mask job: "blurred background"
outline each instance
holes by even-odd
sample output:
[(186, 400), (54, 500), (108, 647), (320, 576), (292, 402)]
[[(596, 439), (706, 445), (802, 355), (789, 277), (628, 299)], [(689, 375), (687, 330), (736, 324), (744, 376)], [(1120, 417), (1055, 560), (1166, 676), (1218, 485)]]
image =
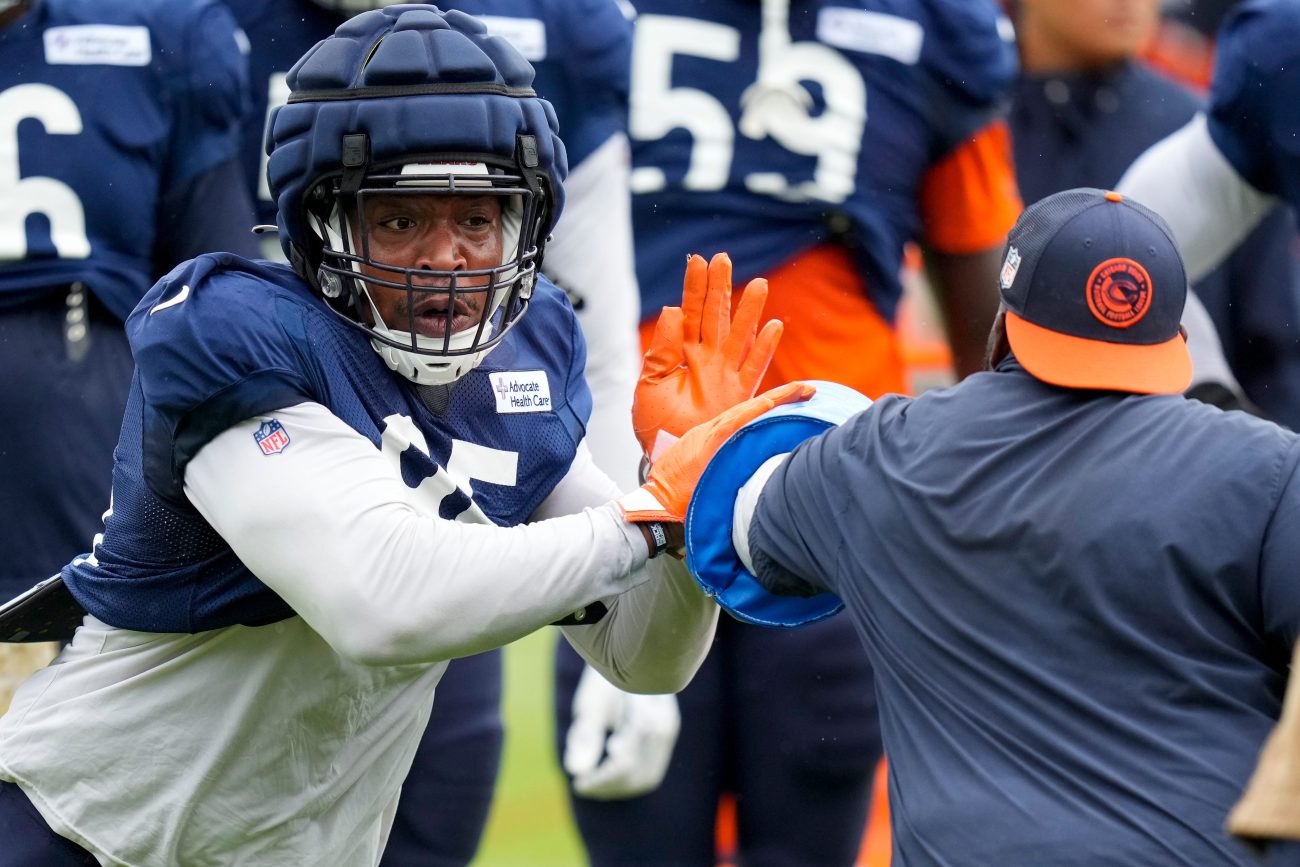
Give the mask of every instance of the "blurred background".
[(477, 867), (567, 867), (584, 864), (582, 849), (568, 805), (563, 779), (553, 749), (554, 726), (551, 708), (553, 657), (558, 630), (544, 629), (508, 647), (505, 653), (505, 697), (503, 709), (507, 731), (502, 769), (483, 844), (473, 864)]

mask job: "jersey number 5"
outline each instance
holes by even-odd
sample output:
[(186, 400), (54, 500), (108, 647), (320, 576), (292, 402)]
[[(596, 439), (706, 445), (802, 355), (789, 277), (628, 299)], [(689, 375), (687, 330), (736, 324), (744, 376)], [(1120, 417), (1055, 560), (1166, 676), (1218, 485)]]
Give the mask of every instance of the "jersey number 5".
[[(739, 120), (734, 128), (728, 108), (716, 97), (702, 89), (672, 86), (673, 57), (682, 54), (730, 64), (738, 59), (741, 33), (729, 25), (676, 16), (642, 15), (637, 18), (633, 58), (630, 133), (634, 140), (657, 141), (676, 128), (685, 128), (693, 141), (682, 187), (691, 191), (723, 190), (730, 177), (736, 128), (750, 140), (769, 138), (792, 153), (817, 158), (812, 179), (794, 183), (780, 173), (760, 171), (746, 175), (743, 182), (750, 191), (792, 201), (842, 202), (853, 192), (866, 118), (867, 87), (857, 68), (835, 49), (814, 41), (792, 42), (786, 9), (777, 8), (777, 14), (765, 11), (760, 34), (757, 80), (741, 95)], [(666, 188), (666, 177), (661, 167), (641, 166), (632, 171), (632, 191), (645, 194)], [(814, 99), (802, 82), (816, 82), (823, 96), (825, 107), (814, 116)]]
[(75, 135), (82, 132), (82, 120), (75, 103), (63, 92), (47, 84), (32, 83), (14, 86), (0, 93), (0, 260), (23, 260), (28, 254), (26, 220), (33, 213), (43, 214), (49, 222), (51, 240), (59, 257), (65, 259), (84, 259), (91, 254), (90, 244), (86, 234), (84, 209), (76, 193), (61, 181), (47, 177), (21, 177), (18, 147), (18, 126), (25, 119), (36, 119), (50, 135)]
[[(447, 466), (420, 481), (413, 491), (415, 497), (422, 498), (424, 507), (434, 514), (440, 513), (444, 500), (459, 491), (470, 498), (468, 508), (456, 516), (457, 520), (473, 523), (492, 523), (472, 499), (474, 479), (504, 486), (514, 486), (517, 482), (518, 453), (497, 449), (454, 438)], [(401, 476), (401, 454), (413, 445), (426, 456), (431, 456), (427, 441), (411, 418), (401, 415), (392, 415), (385, 418), (381, 450)]]

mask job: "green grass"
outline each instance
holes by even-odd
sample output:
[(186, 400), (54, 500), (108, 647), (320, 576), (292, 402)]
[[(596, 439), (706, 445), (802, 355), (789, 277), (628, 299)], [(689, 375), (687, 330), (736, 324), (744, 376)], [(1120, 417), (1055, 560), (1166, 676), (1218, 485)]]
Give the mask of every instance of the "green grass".
[(555, 641), (561, 640), (556, 629), (544, 629), (508, 647), (505, 654), (505, 691), (504, 708), (506, 739), (502, 770), (483, 845), (472, 867), (579, 867), (586, 863), (565, 795), (564, 783), (553, 746), (552, 664)]

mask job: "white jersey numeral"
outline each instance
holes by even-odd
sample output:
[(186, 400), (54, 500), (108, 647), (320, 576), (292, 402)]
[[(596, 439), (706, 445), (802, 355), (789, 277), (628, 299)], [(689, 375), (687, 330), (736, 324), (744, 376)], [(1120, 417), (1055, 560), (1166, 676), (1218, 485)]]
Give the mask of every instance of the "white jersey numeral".
[[(684, 54), (725, 62), (735, 61), (739, 53), (739, 31), (726, 25), (673, 16), (643, 15), (637, 18), (633, 56), (630, 126), (632, 139), (658, 140), (677, 127), (685, 128), (692, 136), (691, 154), (683, 185), (688, 190), (718, 190), (725, 187), (731, 168), (734, 134), (728, 110), (713, 96), (702, 90), (684, 87), (670, 87), (673, 55)], [(631, 183), (634, 194), (664, 189), (664, 174), (658, 167), (639, 167), (632, 172)]]
[[(517, 485), (518, 453), (497, 449), (453, 438), (448, 466), (423, 479), (412, 491), (412, 505), (427, 514), (437, 515), (445, 499), (459, 491), (471, 498), (469, 508), (456, 516), (457, 520), (473, 523), (492, 523), (473, 500), (473, 480), (505, 486)], [(413, 445), (426, 456), (431, 456), (427, 441), (411, 418), (401, 415), (391, 415), (384, 419), (385, 426), (381, 436), (381, 451), (401, 477), (401, 454)]]
[(82, 132), (82, 120), (76, 105), (66, 94), (51, 85), (32, 83), (12, 87), (0, 93), (0, 260), (22, 260), (28, 255), (26, 220), (33, 213), (43, 214), (49, 222), (51, 238), (59, 257), (65, 259), (84, 259), (90, 255), (91, 247), (86, 233), (84, 208), (76, 193), (64, 183), (53, 178), (37, 176), (21, 178), (18, 148), (18, 126), (23, 120), (34, 119), (51, 135), (76, 135)]
[[(793, 184), (781, 173), (759, 171), (748, 174), (743, 182), (750, 191), (792, 201), (844, 202), (855, 189), (857, 165), (867, 118), (867, 87), (858, 69), (837, 50), (815, 41), (791, 41), (787, 2), (764, 2), (757, 81), (742, 94), (739, 132), (754, 141), (769, 138), (793, 153), (817, 158), (812, 180)], [(716, 97), (700, 89), (671, 86), (672, 62), (677, 54), (727, 62), (738, 59), (741, 33), (731, 26), (676, 16), (642, 15), (637, 19), (633, 59), (630, 134), (635, 140), (654, 141), (681, 127), (691, 134), (692, 148), (682, 187), (695, 192), (725, 188), (731, 170), (735, 133), (727, 110)], [(663, 190), (667, 181), (661, 168), (644, 165), (633, 170), (632, 187), (635, 194)], [(813, 116), (814, 100), (804, 82), (816, 83), (824, 98), (825, 109)]]
[[(98, 568), (97, 551), (104, 539), (104, 531), (102, 530), (95, 534), (92, 540), (91, 551), (84, 557), (74, 558), (71, 565), (77, 566), (87, 563)], [(101, 517), (101, 525), (106, 526), (107, 520), (113, 515), (113, 503), (114, 495), (110, 487), (110, 503)]]
[[(746, 177), (746, 186), (753, 191), (795, 201), (818, 200), (834, 203), (843, 202), (854, 191), (857, 165), (867, 114), (867, 94), (864, 80), (854, 65), (835, 49), (814, 41), (793, 42), (788, 29), (788, 4), (767, 2), (764, 6), (759, 46), (758, 80), (742, 94), (739, 130), (747, 137), (758, 141), (769, 136), (788, 151), (818, 159), (812, 180), (793, 186), (779, 173), (755, 172)], [(813, 99), (803, 82), (818, 83), (827, 106), (819, 115), (812, 117)]]

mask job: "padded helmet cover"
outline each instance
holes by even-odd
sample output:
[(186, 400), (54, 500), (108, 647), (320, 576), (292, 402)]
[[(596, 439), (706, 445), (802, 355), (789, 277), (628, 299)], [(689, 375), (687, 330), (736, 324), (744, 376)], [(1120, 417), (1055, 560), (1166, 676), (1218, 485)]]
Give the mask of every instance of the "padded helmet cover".
[(489, 35), (483, 23), (460, 11), (441, 12), (436, 6), (408, 4), (367, 11), (341, 24), (334, 34), (313, 47), (288, 73), (289, 101), (272, 114), (267, 140), (269, 189), (278, 209), (279, 235), (287, 258), (313, 287), (320, 262), (319, 239), (308, 229), (306, 196), (322, 194), (321, 180), (344, 173), (345, 136), (363, 133), (369, 138), (368, 164), (377, 166), (461, 155), (491, 155), (514, 166), (520, 159), (519, 136), (532, 136), (535, 143), (534, 173), (541, 181), (544, 206), (537, 211), (537, 225), (522, 227), (526, 238), (541, 248), (562, 211), (567, 160), (552, 106), (532, 92), (533, 68), (505, 39)]

